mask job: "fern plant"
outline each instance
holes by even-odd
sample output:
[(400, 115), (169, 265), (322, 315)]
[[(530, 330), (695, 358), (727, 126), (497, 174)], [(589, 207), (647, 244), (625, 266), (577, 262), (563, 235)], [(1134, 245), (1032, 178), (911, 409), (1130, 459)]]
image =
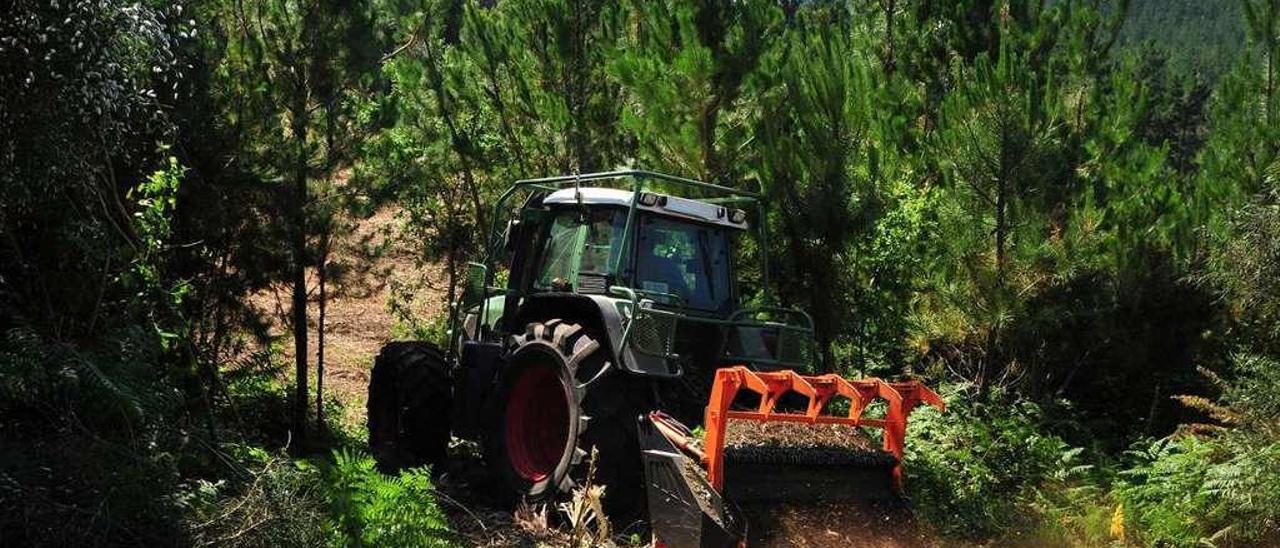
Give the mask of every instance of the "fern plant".
[(428, 469), (421, 468), (404, 471), (397, 476), (385, 476), (376, 470), (373, 459), (365, 454), (344, 449), (334, 452), (334, 462), (326, 475), (331, 514), (327, 526), (331, 546), (451, 546), (457, 544), (457, 539), (450, 529), (446, 518), (435, 503), (434, 491)]

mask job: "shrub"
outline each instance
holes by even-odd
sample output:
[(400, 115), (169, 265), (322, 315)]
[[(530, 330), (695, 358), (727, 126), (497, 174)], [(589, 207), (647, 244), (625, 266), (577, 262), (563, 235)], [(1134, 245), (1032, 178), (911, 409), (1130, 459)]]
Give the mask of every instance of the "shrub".
[(1109, 467), (1086, 464), (1083, 458), (1084, 448), (1073, 448), (1061, 454), (1057, 468), (1043, 484), (1028, 491), (1020, 498), (1034, 521), (1028, 527), (1010, 532), (1014, 536), (1030, 536), (1023, 542), (1032, 545), (1073, 546), (1100, 546), (1125, 539), (1123, 524), (1124, 510), (1107, 497), (1107, 486), (1114, 474)]
[(1139, 443), (1128, 453), (1135, 461), (1116, 486), (1114, 495), (1125, 505), (1129, 524), (1146, 542), (1183, 546), (1227, 543), (1262, 544), (1280, 541), (1280, 415), (1274, 394), (1280, 391), (1280, 368), (1273, 360), (1249, 354), (1236, 357), (1235, 378), (1227, 382), (1208, 374), (1224, 391), (1217, 404), (1201, 398), (1185, 397), (1181, 399), (1221, 421), (1226, 428), (1198, 428), (1199, 435), (1183, 434), (1160, 440)]
[(905, 460), (906, 487), (915, 507), (924, 519), (944, 534), (974, 538), (989, 537), (1020, 521), (1019, 501), (1058, 470), (1069, 447), (1060, 439), (1038, 429), (1039, 408), (1027, 401), (1000, 402), (1003, 396), (996, 393), (980, 403), (952, 395), (948, 400), (948, 411), (943, 415), (931, 409), (922, 409), (913, 414), (909, 427)]
[(131, 327), (107, 334), (96, 344), (79, 347), (44, 337), (29, 328), (14, 328), (0, 335), (0, 537), (12, 545), (99, 545), (115, 541), (142, 544), (172, 544), (181, 536), (176, 509), (170, 502), (179, 476), (178, 456), (187, 442), (177, 426), (184, 417), (176, 392), (156, 370), (161, 348), (152, 332)]
[(186, 511), (187, 525), (194, 545), (239, 546), (316, 546), (325, 542), (324, 530), (317, 526), (325, 517), (324, 489), (318, 469), (304, 461), (296, 461), (252, 446), (228, 444), (219, 451), (238, 473), (214, 480), (199, 479), (187, 483), (178, 502)]
[(1208, 524), (1219, 520), (1224, 509), (1219, 498), (1204, 487), (1214, 458), (1215, 449), (1212, 444), (1193, 436), (1184, 436), (1153, 441), (1140, 442), (1127, 453), (1137, 461), (1134, 465), (1120, 473), (1121, 478), (1114, 490), (1114, 495), (1124, 507), (1126, 524), (1149, 543), (1182, 546), (1196, 545), (1211, 535)]

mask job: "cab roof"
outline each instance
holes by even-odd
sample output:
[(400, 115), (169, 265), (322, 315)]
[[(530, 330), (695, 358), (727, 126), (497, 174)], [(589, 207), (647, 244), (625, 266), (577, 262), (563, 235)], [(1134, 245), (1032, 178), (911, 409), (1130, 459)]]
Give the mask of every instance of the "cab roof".
[[(652, 212), (660, 215), (704, 222), (728, 228), (741, 230), (749, 227), (746, 221), (735, 223), (730, 220), (732, 209), (726, 206), (652, 192), (641, 192), (641, 195), (650, 194), (657, 198), (652, 205), (646, 205), (638, 200), (634, 202), (638, 209)], [(633, 191), (611, 188), (589, 187), (564, 188), (551, 193), (543, 199), (543, 204), (550, 205), (601, 205), (629, 207), (633, 204), (634, 195)]]

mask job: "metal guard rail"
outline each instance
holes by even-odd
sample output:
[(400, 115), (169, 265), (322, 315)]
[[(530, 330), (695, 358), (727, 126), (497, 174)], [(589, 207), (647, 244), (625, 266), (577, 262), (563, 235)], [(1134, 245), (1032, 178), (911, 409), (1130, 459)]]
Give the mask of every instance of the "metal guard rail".
[[(760, 307), (739, 309), (724, 320), (715, 318), (693, 316), (670, 310), (666, 310), (654, 307), (654, 301), (640, 298), (642, 294), (650, 294), (673, 299), (679, 304), (680, 296), (672, 294), (637, 291), (631, 288), (619, 286), (613, 286), (609, 288), (610, 293), (628, 298), (630, 307), (626, 316), (627, 321), (620, 346), (627, 347), (637, 320), (641, 314), (672, 319), (668, 340), (673, 339), (677, 320), (689, 321), (721, 326), (728, 328), (740, 327), (776, 329), (782, 331), (800, 334), (812, 345), (813, 323), (811, 316), (803, 310), (783, 307)], [(777, 313), (790, 315), (803, 319), (803, 326), (777, 322), (744, 321), (737, 318), (761, 313)], [(775, 366), (800, 367), (810, 364), (766, 359), (750, 356), (721, 356), (722, 360), (730, 362), (739, 361)], [(653, 352), (649, 349), (632, 346), (633, 349), (643, 354), (675, 362), (676, 370), (671, 376), (678, 376), (683, 373), (675, 354)]]

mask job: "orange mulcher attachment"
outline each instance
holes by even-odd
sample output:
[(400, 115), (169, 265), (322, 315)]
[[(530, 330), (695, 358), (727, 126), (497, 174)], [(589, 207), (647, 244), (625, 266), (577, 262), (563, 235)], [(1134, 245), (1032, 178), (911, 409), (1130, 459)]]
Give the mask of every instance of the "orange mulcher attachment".
[[(655, 546), (742, 547), (748, 528), (737, 503), (776, 501), (816, 501), (855, 498), (884, 498), (902, 494), (901, 462), (908, 414), (923, 403), (942, 410), (945, 406), (937, 394), (917, 382), (888, 383), (878, 379), (846, 380), (836, 375), (802, 376), (792, 371), (758, 372), (738, 366), (717, 370), (705, 419), (705, 438), (700, 445), (695, 435), (673, 418), (657, 410), (639, 418), (639, 430)], [(883, 429), (883, 450), (832, 447), (819, 440), (796, 447), (774, 446), (759, 447), (737, 446), (726, 452), (729, 420), (808, 424), (823, 428), (876, 427)], [(734, 400), (743, 391), (755, 393), (760, 399), (754, 410), (733, 409)], [(831, 400), (842, 397), (848, 399), (848, 411), (835, 416), (824, 412)], [(887, 403), (884, 418), (865, 418), (864, 413), (876, 399)], [(797, 399), (792, 393), (808, 398), (803, 410), (789, 411)]]
[[(946, 405), (937, 394), (917, 381), (890, 383), (874, 378), (848, 380), (834, 374), (815, 376), (802, 376), (793, 371), (755, 372), (741, 365), (717, 370), (705, 419), (704, 459), (709, 481), (718, 492), (724, 491), (726, 433), (728, 420), (847, 425), (851, 427), (877, 427), (883, 429), (883, 450), (894, 457), (892, 468), (892, 486), (900, 494), (902, 487), (902, 460), (908, 415), (919, 405), (927, 404), (944, 411)], [(808, 398), (807, 408), (802, 412), (787, 412), (774, 409), (781, 398), (792, 392)], [(731, 406), (738, 394), (745, 390), (759, 395), (759, 404), (755, 410), (732, 410)], [(838, 397), (848, 398), (848, 414), (837, 416), (823, 413), (828, 403)], [(884, 418), (864, 418), (863, 413), (876, 398), (885, 400), (887, 407)]]

